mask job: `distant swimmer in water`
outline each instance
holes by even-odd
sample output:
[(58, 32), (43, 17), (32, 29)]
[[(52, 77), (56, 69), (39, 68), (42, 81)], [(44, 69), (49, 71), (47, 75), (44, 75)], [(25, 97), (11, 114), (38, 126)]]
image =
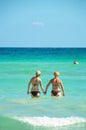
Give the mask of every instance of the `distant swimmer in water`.
[(74, 64), (79, 64), (79, 62), (78, 61), (74, 61)]
[[(40, 85), (41, 88), (44, 94), (45, 94), (44, 88), (43, 88), (42, 84), (42, 80), (40, 78), (41, 73), (42, 72), (38, 71), (36, 72), (36, 76), (31, 78), (31, 79), (28, 84), (28, 87), (27, 94), (31, 94), (32, 97), (39, 97), (40, 96), (40, 92), (38, 86)], [(32, 83), (32, 88), (30, 92), (30, 86)]]
[[(64, 96), (65, 95), (64, 90), (64, 88), (62, 82), (58, 77), (60, 74), (59, 72), (54, 72), (54, 78), (50, 80), (46, 87), (45, 93), (47, 93), (47, 90), (50, 84), (52, 84), (52, 87), (51, 96), (62, 96), (63, 95)], [(60, 91), (60, 87), (62, 89)], [(61, 91), (62, 90), (62, 93), (61, 95)]]

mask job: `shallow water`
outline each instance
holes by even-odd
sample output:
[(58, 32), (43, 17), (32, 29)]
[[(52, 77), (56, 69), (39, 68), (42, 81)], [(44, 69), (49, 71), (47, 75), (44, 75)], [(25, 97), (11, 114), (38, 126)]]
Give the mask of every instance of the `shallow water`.
[[(69, 49), (60, 49), (60, 50), (55, 48), (49, 49), (38, 49), (38, 50), (34, 48), (34, 52), (32, 48), (28, 49), (11, 49), (7, 48), (3, 49), (1, 47), (0, 52), (0, 105), (0, 130), (21, 130), (41, 130), (68, 130), (74, 130), (72, 129), (81, 130), (85, 130), (86, 128), (86, 61), (86, 49)], [(27, 95), (27, 86), (28, 82), (33, 75), (34, 77), (34, 75), (37, 70), (39, 70), (42, 72), (41, 79), (42, 79), (44, 88), (45, 88), (48, 82), (53, 76), (53, 72), (56, 71), (60, 71), (61, 74), (59, 78), (63, 81), (63, 83), (65, 90), (65, 96), (60, 98), (52, 97), (50, 95), (51, 89), (51, 85), (48, 90), (47, 95), (43, 95), (42, 91), (40, 89), (41, 93), (41, 97), (36, 99), (35, 98), (31, 98), (30, 95)], [(74, 66), (73, 61), (74, 56), (76, 57), (79, 62), (79, 64)], [(61, 55), (61, 52), (63, 52), (63, 55)], [(37, 58), (36, 56), (35, 54), (37, 54)]]

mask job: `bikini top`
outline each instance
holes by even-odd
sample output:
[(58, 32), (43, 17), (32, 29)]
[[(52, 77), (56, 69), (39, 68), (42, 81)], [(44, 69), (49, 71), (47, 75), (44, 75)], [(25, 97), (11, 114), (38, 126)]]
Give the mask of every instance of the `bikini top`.
[(36, 78), (34, 85), (34, 86), (38, 86), (39, 82)]
[(53, 86), (59, 86), (59, 83), (54, 83)]

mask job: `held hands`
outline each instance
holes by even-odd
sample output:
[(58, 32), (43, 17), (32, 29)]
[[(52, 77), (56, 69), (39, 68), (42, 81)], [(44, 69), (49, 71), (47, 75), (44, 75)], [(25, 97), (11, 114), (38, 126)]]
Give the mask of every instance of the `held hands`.
[(27, 91), (27, 94), (29, 94), (29, 91)]
[(27, 91), (27, 94), (30, 94), (30, 91)]
[(46, 95), (46, 91), (42, 92), (45, 94), (43, 95)]

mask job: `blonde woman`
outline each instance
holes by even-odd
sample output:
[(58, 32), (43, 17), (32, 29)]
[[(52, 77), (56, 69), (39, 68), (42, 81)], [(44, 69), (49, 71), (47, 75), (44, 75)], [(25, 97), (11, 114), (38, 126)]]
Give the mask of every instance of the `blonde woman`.
[[(38, 71), (36, 72), (36, 76), (32, 77), (28, 84), (28, 87), (27, 94), (31, 94), (32, 97), (39, 97), (40, 96), (40, 92), (38, 86), (39, 88), (39, 84), (41, 88), (44, 94), (45, 94), (45, 93), (44, 89), (42, 85), (42, 81), (40, 77), (41, 73), (42, 72)], [(31, 91), (30, 92), (30, 87), (31, 83), (32, 85)]]
[[(54, 78), (50, 80), (46, 87), (45, 93), (47, 93), (47, 90), (50, 84), (52, 84), (52, 87), (51, 96), (62, 96), (63, 95), (64, 96), (65, 95), (64, 90), (64, 88), (62, 82), (58, 77), (60, 74), (59, 72), (54, 72)], [(62, 89), (62, 93), (61, 95), (61, 91)]]

